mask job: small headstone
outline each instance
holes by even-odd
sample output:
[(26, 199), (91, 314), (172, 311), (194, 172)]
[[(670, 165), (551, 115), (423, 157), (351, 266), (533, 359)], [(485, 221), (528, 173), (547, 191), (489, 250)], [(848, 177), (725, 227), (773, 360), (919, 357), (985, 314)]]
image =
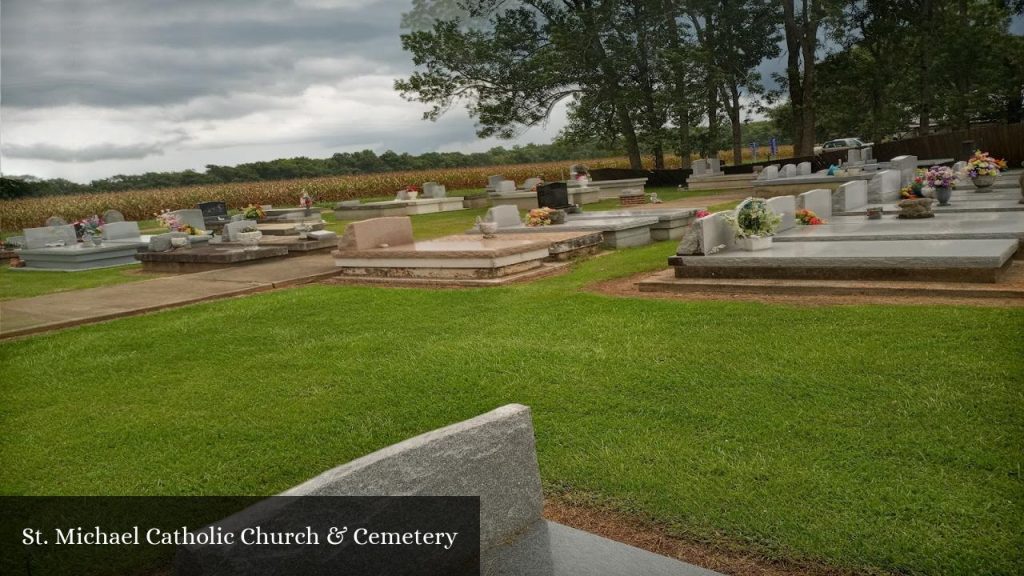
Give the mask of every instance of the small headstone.
[(170, 250), (172, 247), (171, 239), (174, 235), (171, 233), (166, 233), (164, 234), (154, 235), (150, 237), (148, 248), (149, 252), (164, 252)]
[(873, 176), (868, 184), (868, 203), (877, 204), (882, 204), (898, 200), (902, 186), (900, 170), (881, 170)]
[(816, 189), (800, 194), (797, 198), (797, 208), (802, 209), (809, 210), (815, 213), (819, 218), (828, 219), (832, 217), (832, 192), (828, 189)]
[(779, 177), (779, 165), (770, 165), (763, 168), (758, 178), (760, 180), (773, 180)]
[(500, 175), (491, 175), (488, 178), (487, 190), (499, 191), (498, 190), (501, 182), (505, 180), (504, 176)]
[(178, 219), (181, 224), (190, 226), (200, 230), (205, 230), (206, 228), (203, 212), (199, 209), (180, 209), (172, 212)]
[(517, 206), (513, 205), (498, 205), (489, 209), (483, 221), (494, 222), (498, 224), (499, 229), (506, 228), (520, 227), (523, 226)]
[(784, 164), (778, 173), (781, 178), (787, 178), (796, 176), (797, 170), (796, 166), (792, 164)]
[(567, 183), (563, 182), (555, 182), (544, 184), (537, 187), (537, 197), (538, 207), (543, 208), (545, 207), (557, 209), (564, 209), (570, 206)]
[(873, 155), (873, 148), (869, 146), (861, 149), (861, 161), (866, 162), (874, 160)]
[(68, 222), (64, 219), (58, 216), (52, 216), (47, 218), (45, 222), (45, 226), (50, 227), (56, 227), (68, 225)]
[(699, 247), (699, 254), (710, 255), (734, 246), (736, 242), (734, 230), (726, 219), (726, 215), (731, 212), (717, 212), (696, 221), (692, 224), (697, 228)]
[(952, 170), (957, 173), (959, 173), (963, 171), (966, 166), (967, 163), (964, 161), (959, 161), (953, 164)]
[(202, 213), (204, 217), (211, 218), (215, 218), (226, 217), (228, 214), (227, 206), (224, 202), (214, 201), (209, 202), (198, 203), (196, 206)]
[(797, 175), (810, 175), (812, 171), (812, 166), (810, 162), (802, 162), (797, 165)]
[(708, 176), (717, 176), (722, 174), (721, 169), (720, 171), (721, 162), (719, 158), (709, 158), (707, 160), (709, 172)]
[(790, 194), (786, 196), (779, 196), (768, 199), (765, 203), (768, 208), (777, 214), (781, 216), (781, 221), (776, 231), (781, 232), (793, 228), (795, 224), (796, 198)]
[(544, 183), (543, 179), (535, 177), (529, 178), (523, 183), (523, 189), (528, 191), (532, 191), (537, 186)]
[(497, 190), (501, 194), (510, 194), (515, 192), (516, 190), (515, 182), (511, 180), (504, 180), (499, 183)]
[(65, 246), (74, 246), (77, 242), (77, 237), (75, 229), (73, 225), (64, 224), (66, 225), (50, 226), (24, 229), (23, 233), (24, 237), (24, 248), (28, 249), (45, 248), (49, 244), (62, 244)]
[(347, 200), (336, 203), (336, 208), (341, 208), (358, 206), (362, 203), (358, 200)]
[(224, 240), (228, 242), (236, 241), (237, 234), (248, 228), (255, 228), (257, 225), (257, 221), (253, 220), (230, 221), (224, 226), (223, 231)]
[(868, 186), (866, 181), (862, 180), (853, 180), (845, 183), (839, 186), (832, 194), (832, 212), (843, 212), (858, 211), (868, 204)]
[(107, 224), (112, 223), (124, 222), (125, 221), (124, 217), (122, 213), (116, 210), (111, 209), (104, 212), (102, 216), (103, 221)]
[(139, 240), (140, 236), (140, 231), (137, 222), (133, 221), (127, 222), (121, 221), (107, 222), (103, 225), (103, 239), (108, 241), (125, 240)]
[(429, 198), (444, 198), (446, 195), (446, 187), (436, 182), (425, 182), (422, 186), (424, 197)]
[(706, 160), (702, 159), (697, 160), (692, 162), (692, 174), (695, 176), (702, 176), (706, 174), (707, 168), (707, 164)]
[(850, 164), (858, 164), (862, 162), (861, 155), (861, 150), (854, 148), (852, 148), (847, 151), (847, 162)]
[(890, 162), (890, 168), (899, 172), (900, 176), (900, 187), (906, 186), (912, 183), (914, 179), (918, 160), (917, 156), (911, 155), (895, 156)]
[(412, 244), (414, 240), (411, 219), (405, 215), (398, 217), (386, 217), (370, 219), (351, 223), (346, 227), (345, 231), (338, 244), (339, 249), (360, 250), (365, 250), (382, 247), (382, 245), (393, 246)]

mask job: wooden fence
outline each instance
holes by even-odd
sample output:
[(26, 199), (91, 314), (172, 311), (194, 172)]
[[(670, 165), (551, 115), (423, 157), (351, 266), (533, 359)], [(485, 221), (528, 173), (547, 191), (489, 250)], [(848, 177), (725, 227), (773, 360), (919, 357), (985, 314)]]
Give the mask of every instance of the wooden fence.
[[(975, 148), (986, 151), (996, 157), (1006, 159), (1009, 168), (1020, 168), (1024, 159), (1024, 124), (1019, 123), (975, 127), (970, 129), (931, 135), (874, 145), (874, 156), (881, 162), (900, 155), (915, 155), (920, 159), (953, 158), (957, 160), (965, 160), (964, 153), (971, 154)], [(965, 144), (973, 141), (973, 145)]]

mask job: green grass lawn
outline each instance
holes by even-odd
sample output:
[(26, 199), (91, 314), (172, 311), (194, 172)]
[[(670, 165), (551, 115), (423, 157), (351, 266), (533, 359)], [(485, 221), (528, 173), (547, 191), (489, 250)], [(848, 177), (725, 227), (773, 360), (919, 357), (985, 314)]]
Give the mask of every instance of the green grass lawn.
[(23, 298), (52, 293), (125, 283), (159, 277), (159, 275), (142, 273), (140, 265), (129, 265), (114, 268), (69, 272), (37, 270), (11, 269), (6, 266), (0, 266), (0, 300)]
[(664, 267), (672, 242), (592, 258), (569, 274), (526, 285), (495, 289), (431, 290), (344, 286), (310, 286), (199, 305), (0, 344), (0, 490), (8, 494), (272, 494), (339, 464), (416, 434), (464, 419), (513, 401), (533, 408), (542, 477), (548, 494), (567, 493), (656, 519), (683, 537), (741, 543), (766, 555), (823, 560), (837, 566), (917, 574), (1019, 574), (1024, 546), (1022, 459), (1024, 453), (1023, 310), (961, 307), (797, 307), (738, 302), (693, 302), (615, 298), (579, 290), (589, 282)]

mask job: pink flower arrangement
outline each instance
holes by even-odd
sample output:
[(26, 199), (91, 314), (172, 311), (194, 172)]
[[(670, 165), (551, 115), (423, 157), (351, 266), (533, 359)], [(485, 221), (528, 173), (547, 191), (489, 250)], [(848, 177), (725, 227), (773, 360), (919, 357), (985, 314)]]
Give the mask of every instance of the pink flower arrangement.
[(102, 233), (104, 222), (98, 215), (92, 215), (92, 216), (79, 220), (74, 223), (75, 228), (82, 234), (88, 234), (92, 236), (100, 236)]
[(155, 214), (156, 220), (162, 225), (166, 227), (171, 231), (176, 231), (181, 227), (181, 223), (176, 214), (174, 214), (168, 209), (164, 209), (159, 213)]
[(948, 188), (952, 187), (956, 180), (956, 175), (952, 169), (944, 166), (934, 166), (925, 173), (924, 178), (925, 182), (930, 186), (934, 188)]
[(313, 204), (313, 199), (308, 193), (304, 191), (301, 196), (299, 206), (308, 209), (312, 208)]
[(795, 217), (802, 225), (818, 225), (825, 224), (826, 221), (817, 216), (815, 212), (805, 209), (795, 211)]
[(699, 219), (710, 215), (711, 214), (708, 210), (702, 209), (698, 209), (694, 214), (695, 219)]

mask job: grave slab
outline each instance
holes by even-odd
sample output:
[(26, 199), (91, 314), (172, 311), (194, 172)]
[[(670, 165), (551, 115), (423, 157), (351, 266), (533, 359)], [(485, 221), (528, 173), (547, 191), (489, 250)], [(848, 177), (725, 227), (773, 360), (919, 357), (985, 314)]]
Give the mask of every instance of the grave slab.
[(658, 218), (658, 222), (651, 226), (651, 236), (654, 241), (677, 240), (682, 237), (686, 229), (694, 219), (695, 209), (691, 208), (677, 209), (660, 208), (656, 209), (641, 209), (605, 211), (568, 215), (568, 221), (572, 222), (592, 219), (654, 217)]
[(853, 241), (884, 240), (948, 240), (989, 239), (1024, 239), (1024, 215), (1006, 212), (993, 212), (974, 215), (953, 214), (927, 219), (900, 219), (893, 215), (887, 215), (879, 220), (868, 220), (862, 217), (834, 217), (828, 224), (815, 226), (800, 226), (776, 235), (775, 242)]
[[(78, 271), (121, 266), (135, 263), (135, 255), (139, 247), (134, 243), (129, 244), (113, 242), (95, 246), (90, 244), (78, 243), (68, 246), (54, 247), (28, 248), (20, 250), (18, 254), (25, 263), (25, 269), (65, 271)], [(17, 267), (10, 270), (19, 270)]]
[(443, 198), (418, 198), (414, 200), (396, 200), (373, 202), (351, 205), (344, 203), (338, 203), (335, 207), (336, 218), (340, 220), (352, 220), (393, 216), (404, 216), (461, 210), (465, 209), (463, 205), (464, 197), (447, 197)]
[(595, 188), (599, 190), (599, 195), (601, 200), (610, 199), (618, 199), (622, 192), (629, 189), (639, 189), (642, 194), (648, 178), (636, 178), (634, 179), (627, 179), (596, 181), (590, 181), (585, 184), (575, 181), (568, 181), (567, 184), (571, 192), (572, 188), (577, 187), (584, 187)]
[(155, 272), (192, 273), (253, 263), (286, 256), (288, 252), (287, 248), (280, 246), (259, 246), (252, 250), (248, 250), (234, 244), (224, 244), (219, 246), (190, 247), (163, 252), (145, 252), (137, 254), (135, 258), (142, 262), (144, 272)]
[(668, 259), (679, 277), (834, 279), (929, 280), (972, 282), (995, 282), (1004, 272), (1018, 248), (1019, 240), (908, 240), (821, 242), (775, 242), (770, 249), (750, 252), (733, 249), (706, 256), (676, 256)]

